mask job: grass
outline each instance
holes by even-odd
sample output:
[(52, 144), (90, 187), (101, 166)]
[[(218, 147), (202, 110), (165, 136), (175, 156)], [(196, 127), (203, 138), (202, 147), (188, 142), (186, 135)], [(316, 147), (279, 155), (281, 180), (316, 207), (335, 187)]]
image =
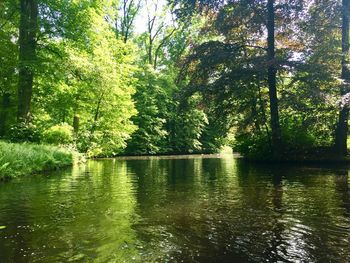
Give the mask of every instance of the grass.
[(19, 176), (47, 170), (51, 170), (70, 165), (73, 163), (74, 157), (72, 152), (68, 150), (54, 146), (30, 144), (29, 143), (17, 144), (0, 141), (0, 180), (2, 180)]

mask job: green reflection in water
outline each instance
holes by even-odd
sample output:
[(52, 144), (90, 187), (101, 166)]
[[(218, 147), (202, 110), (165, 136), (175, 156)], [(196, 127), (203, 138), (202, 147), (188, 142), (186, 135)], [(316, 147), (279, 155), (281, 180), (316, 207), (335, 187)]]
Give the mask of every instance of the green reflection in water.
[(17, 262), (29, 258), (33, 260), (53, 261), (60, 260), (82, 260), (97, 258), (102, 262), (113, 259), (119, 262), (138, 256), (134, 242), (136, 235), (132, 227), (132, 223), (137, 220), (135, 195), (131, 181), (132, 178), (128, 176), (126, 162), (108, 161), (110, 162), (90, 162), (85, 166), (77, 166), (61, 175), (53, 174), (47, 179), (39, 177), (29, 178), (13, 183), (2, 185), (1, 198), (0, 222), (7, 222), (9, 229), (1, 237), (1, 254), (7, 258)]
[(221, 159), (216, 156), (163, 158), (118, 159), (91, 161), (84, 165), (58, 172), (30, 177), (0, 185), (0, 224), (7, 227), (0, 231), (0, 262), (87, 262), (299, 262), (350, 262), (350, 197), (348, 167), (268, 166), (245, 164), (229, 155)]

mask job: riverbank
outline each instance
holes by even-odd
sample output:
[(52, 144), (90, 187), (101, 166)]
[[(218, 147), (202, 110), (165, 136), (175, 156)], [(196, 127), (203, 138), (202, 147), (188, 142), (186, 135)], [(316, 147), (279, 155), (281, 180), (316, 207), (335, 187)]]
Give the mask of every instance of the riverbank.
[(140, 156), (133, 155), (121, 155), (109, 158), (96, 158), (99, 159), (103, 159), (107, 160), (109, 159), (128, 160), (148, 160), (156, 158), (157, 159), (169, 159), (173, 160), (180, 159), (194, 159), (198, 158), (205, 159), (214, 159), (228, 157), (241, 158), (240, 154), (238, 153), (215, 153), (211, 154), (171, 154), (165, 155), (167, 154), (151, 155), (138, 155)]
[(289, 164), (350, 164), (350, 155), (345, 156), (341, 156), (336, 153), (333, 148), (329, 147), (316, 147), (308, 149), (300, 150), (285, 151), (279, 158), (273, 158), (271, 154), (267, 154), (263, 157), (259, 158), (254, 158), (250, 157), (242, 156), (242, 160), (249, 162), (256, 163), (260, 163), (273, 164), (277, 163), (282, 164), (282, 163)]
[(74, 160), (74, 153), (66, 149), (58, 147), (45, 145), (40, 145), (25, 143), (21, 144), (9, 143), (0, 141), (0, 181), (3, 180), (37, 172), (56, 169), (73, 164)]

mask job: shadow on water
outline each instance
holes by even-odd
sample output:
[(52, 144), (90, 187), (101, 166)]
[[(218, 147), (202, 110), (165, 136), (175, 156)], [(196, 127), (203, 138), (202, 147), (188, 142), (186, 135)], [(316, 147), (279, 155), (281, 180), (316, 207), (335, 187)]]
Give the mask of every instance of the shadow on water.
[(92, 161), (80, 166), (43, 176), (36, 176), (0, 185), (0, 224), (7, 227), (0, 231), (0, 262), (44, 262), (67, 261), (85, 262), (91, 260), (99, 262), (287, 262), (350, 262), (350, 196), (348, 167), (275, 165), (258, 165), (244, 163), (228, 155), (223, 157), (205, 156), (167, 158), (115, 159)]

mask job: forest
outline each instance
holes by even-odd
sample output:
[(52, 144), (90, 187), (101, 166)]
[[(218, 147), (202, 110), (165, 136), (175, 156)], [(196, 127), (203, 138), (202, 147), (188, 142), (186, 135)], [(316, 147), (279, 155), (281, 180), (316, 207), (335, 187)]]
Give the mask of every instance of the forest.
[(265, 262), (350, 262), (350, 140), (348, 124), (350, 104), (350, 0), (0, 0), (0, 262), (204, 262), (260, 263)]
[(350, 86), (349, 51), (349, 28), (350, 0), (335, 1), (323, 0), (233, 0), (225, 1), (203, 0), (58, 0), (4, 0), (0, 4), (0, 135), (4, 143), (27, 143), (61, 145), (93, 157), (102, 157), (122, 155), (143, 155), (197, 153), (216, 153), (226, 144), (247, 158), (259, 160), (275, 160), (313, 158), (347, 158), (347, 148)]

